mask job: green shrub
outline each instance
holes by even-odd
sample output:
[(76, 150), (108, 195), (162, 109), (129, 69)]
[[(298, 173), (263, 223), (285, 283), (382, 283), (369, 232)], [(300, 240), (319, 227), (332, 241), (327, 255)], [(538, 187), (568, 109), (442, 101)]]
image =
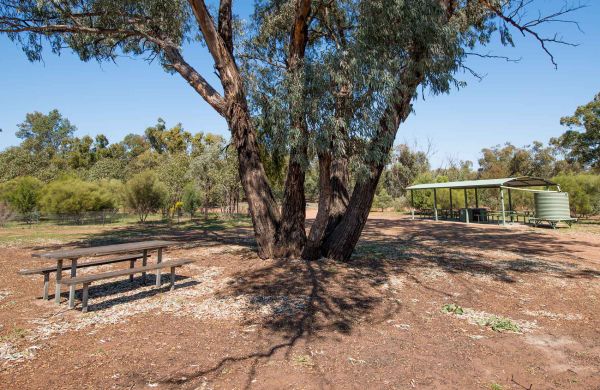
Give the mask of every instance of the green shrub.
[(577, 216), (582, 217), (599, 214), (600, 212), (600, 175), (588, 174), (579, 174), (575, 175), (561, 175), (552, 179), (559, 184), (562, 190), (569, 193), (570, 205), (571, 211)]
[(393, 199), (387, 192), (384, 187), (379, 193), (375, 195), (372, 206), (374, 208), (381, 209), (382, 212), (386, 209), (392, 206), (393, 202)]
[(201, 206), (201, 202), (200, 195), (194, 186), (190, 184), (186, 186), (184, 190), (183, 197), (183, 210), (190, 215), (190, 218), (193, 218), (196, 210)]
[(17, 212), (23, 216), (27, 222), (31, 222), (36, 214), (41, 191), (43, 186), (42, 182), (35, 178), (26, 176), (22, 177), (16, 178), (4, 184), (1, 192), (3, 200), (5, 200), (13, 211)]
[(490, 327), (493, 331), (501, 332), (506, 331), (518, 333), (521, 331), (520, 327), (515, 322), (508, 318), (496, 316), (491, 316), (484, 321), (486, 322), (481, 325)]
[(149, 213), (155, 212), (164, 206), (168, 195), (166, 187), (163, 183), (159, 181), (156, 174), (151, 171), (145, 171), (134, 176), (127, 182), (125, 192), (125, 199), (126, 205), (138, 215), (140, 222), (145, 222)]
[(452, 303), (453, 304), (445, 304), (442, 308), (442, 312), (446, 313), (450, 313), (458, 315), (460, 315), (464, 314), (464, 309), (460, 306), (456, 304)]
[(76, 178), (63, 178), (50, 183), (44, 188), (40, 203), (41, 209), (48, 213), (80, 216), (85, 212), (111, 209), (115, 209), (117, 205), (114, 194), (107, 188), (102, 187), (95, 183), (86, 182)]

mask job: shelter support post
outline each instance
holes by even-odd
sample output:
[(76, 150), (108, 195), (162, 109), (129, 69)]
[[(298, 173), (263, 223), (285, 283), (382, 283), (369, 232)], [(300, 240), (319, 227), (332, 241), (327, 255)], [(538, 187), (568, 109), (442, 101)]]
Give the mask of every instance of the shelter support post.
[(412, 220), (416, 219), (415, 218), (414, 198), (414, 191), (412, 190), (410, 190), (411, 196), (411, 210)]
[(469, 223), (469, 214), (468, 201), (467, 190), (465, 187), (464, 192), (464, 196), (465, 214), (465, 221), (468, 225)]
[(511, 190), (509, 187), (508, 192), (508, 209), (510, 213), (511, 222), (513, 222), (513, 212), (512, 214), (513, 209), (512, 202)]
[(475, 188), (475, 196), (476, 208), (479, 208), (479, 203), (478, 190), (479, 189)]
[(437, 200), (437, 192), (435, 188), (433, 189), (434, 197), (434, 205), (433, 203), (434, 211), (434, 217), (435, 221), (438, 221), (438, 217)]
[(453, 217), (453, 203), (452, 194), (452, 190), (453, 189), (449, 188), (449, 192), (450, 206), (450, 219), (454, 218)]
[(505, 212), (504, 191), (504, 190), (501, 186), (500, 191), (501, 208), (502, 220), (502, 224), (505, 225), (506, 225)]

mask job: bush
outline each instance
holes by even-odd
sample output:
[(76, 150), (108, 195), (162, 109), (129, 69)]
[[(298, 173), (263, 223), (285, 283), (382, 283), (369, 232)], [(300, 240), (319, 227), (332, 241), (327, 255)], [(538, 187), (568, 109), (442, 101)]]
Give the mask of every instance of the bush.
[(380, 208), (382, 212), (386, 209), (392, 206), (393, 202), (393, 199), (384, 188), (377, 194), (376, 194), (374, 198), (372, 207), (375, 208)]
[(586, 174), (578, 174), (576, 175), (561, 175), (552, 179), (559, 184), (562, 190), (569, 193), (570, 205), (571, 210), (576, 216), (583, 217), (600, 213), (600, 175)]
[(81, 217), (83, 213), (91, 211), (97, 211), (111, 209), (115, 209), (117, 206), (115, 195), (107, 188), (102, 187), (95, 183), (86, 182), (76, 178), (63, 178), (50, 183), (44, 188), (40, 203), (42, 210), (48, 213), (72, 215), (76, 217)]
[(26, 176), (14, 179), (8, 182), (3, 186), (2, 193), (2, 197), (8, 204), (12, 210), (22, 215), (28, 223), (33, 221), (34, 217), (37, 213), (38, 204), (41, 190), (43, 186), (42, 182), (35, 178)]
[(190, 215), (190, 218), (193, 218), (196, 210), (201, 206), (201, 201), (199, 193), (193, 185), (188, 185), (185, 189), (183, 195), (183, 210)]
[(151, 171), (145, 171), (134, 176), (126, 183), (125, 198), (126, 205), (138, 215), (140, 222), (145, 222), (149, 213), (155, 212), (163, 207), (167, 198), (167, 190), (165, 185), (159, 181), (155, 173)]

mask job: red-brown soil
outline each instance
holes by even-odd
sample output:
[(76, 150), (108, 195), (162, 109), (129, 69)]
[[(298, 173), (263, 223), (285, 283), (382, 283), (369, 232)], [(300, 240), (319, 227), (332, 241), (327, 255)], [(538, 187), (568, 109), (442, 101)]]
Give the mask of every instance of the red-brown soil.
[[(179, 246), (168, 252), (168, 257), (190, 256), (198, 261), (180, 270), (175, 292), (142, 285), (138, 278), (132, 286), (126, 278), (101, 283), (91, 289), (89, 314), (40, 300), (41, 278), (16, 276), (17, 269), (38, 265), (30, 257), (37, 247), (0, 247), (0, 389), (137, 389), (148, 388), (221, 389), (441, 389), (488, 389), (495, 383), (506, 389), (600, 389), (600, 235), (593, 233), (425, 221), (374, 212), (354, 256), (350, 263), (260, 260), (253, 254), (251, 230), (242, 228), (219, 231), (152, 231), (152, 237), (178, 240)], [(476, 319), (489, 315), (508, 317), (521, 328), (519, 333), (495, 331)], [(442, 306), (452, 302), (466, 309), (463, 315), (443, 313)], [(86, 243), (110, 241), (110, 233), (99, 233)]]

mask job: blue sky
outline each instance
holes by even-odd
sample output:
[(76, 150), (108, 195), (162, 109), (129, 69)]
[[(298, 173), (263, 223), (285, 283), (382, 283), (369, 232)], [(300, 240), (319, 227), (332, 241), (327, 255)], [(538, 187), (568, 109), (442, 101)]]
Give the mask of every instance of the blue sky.
[[(535, 40), (516, 37), (517, 48), (504, 48), (496, 43), (482, 50), (521, 59), (520, 63), (510, 63), (500, 60), (469, 58), (469, 66), (485, 76), (481, 82), (468, 75), (462, 75), (468, 86), (448, 95), (432, 96), (426, 93), (415, 102), (415, 112), (399, 130), (396, 141), (414, 143), (424, 148), (431, 139), (435, 153), (432, 157), (433, 167), (443, 165), (448, 157), (476, 161), (482, 148), (508, 142), (522, 146), (534, 140), (545, 141), (564, 132), (559, 123), (560, 117), (572, 113), (576, 107), (589, 101), (600, 89), (600, 0), (588, 0), (589, 7), (571, 16), (580, 23), (583, 34), (569, 24), (553, 26), (567, 40), (578, 43), (578, 47), (551, 46), (558, 65), (557, 71)], [(141, 133), (161, 116), (170, 126), (180, 121), (189, 132), (212, 132), (228, 136), (226, 123), (178, 76), (165, 73), (157, 63), (149, 64), (140, 59), (122, 58), (117, 64), (92, 62), (84, 63), (66, 50), (58, 57), (47, 52), (42, 63), (29, 63), (21, 50), (4, 36), (0, 36), (0, 126), (0, 149), (20, 143), (14, 135), (18, 123), (22, 122), (27, 112), (36, 111), (47, 112), (56, 107), (78, 127), (77, 135), (104, 133), (112, 141), (118, 141), (127, 133)], [(195, 46), (185, 48), (185, 57), (216, 85), (218, 80), (212, 75), (212, 63), (203, 48)], [(538, 4), (544, 9), (554, 9), (564, 3), (560, 0), (538, 0)], [(252, 2), (245, 0), (235, 9), (240, 16), (247, 17)]]

